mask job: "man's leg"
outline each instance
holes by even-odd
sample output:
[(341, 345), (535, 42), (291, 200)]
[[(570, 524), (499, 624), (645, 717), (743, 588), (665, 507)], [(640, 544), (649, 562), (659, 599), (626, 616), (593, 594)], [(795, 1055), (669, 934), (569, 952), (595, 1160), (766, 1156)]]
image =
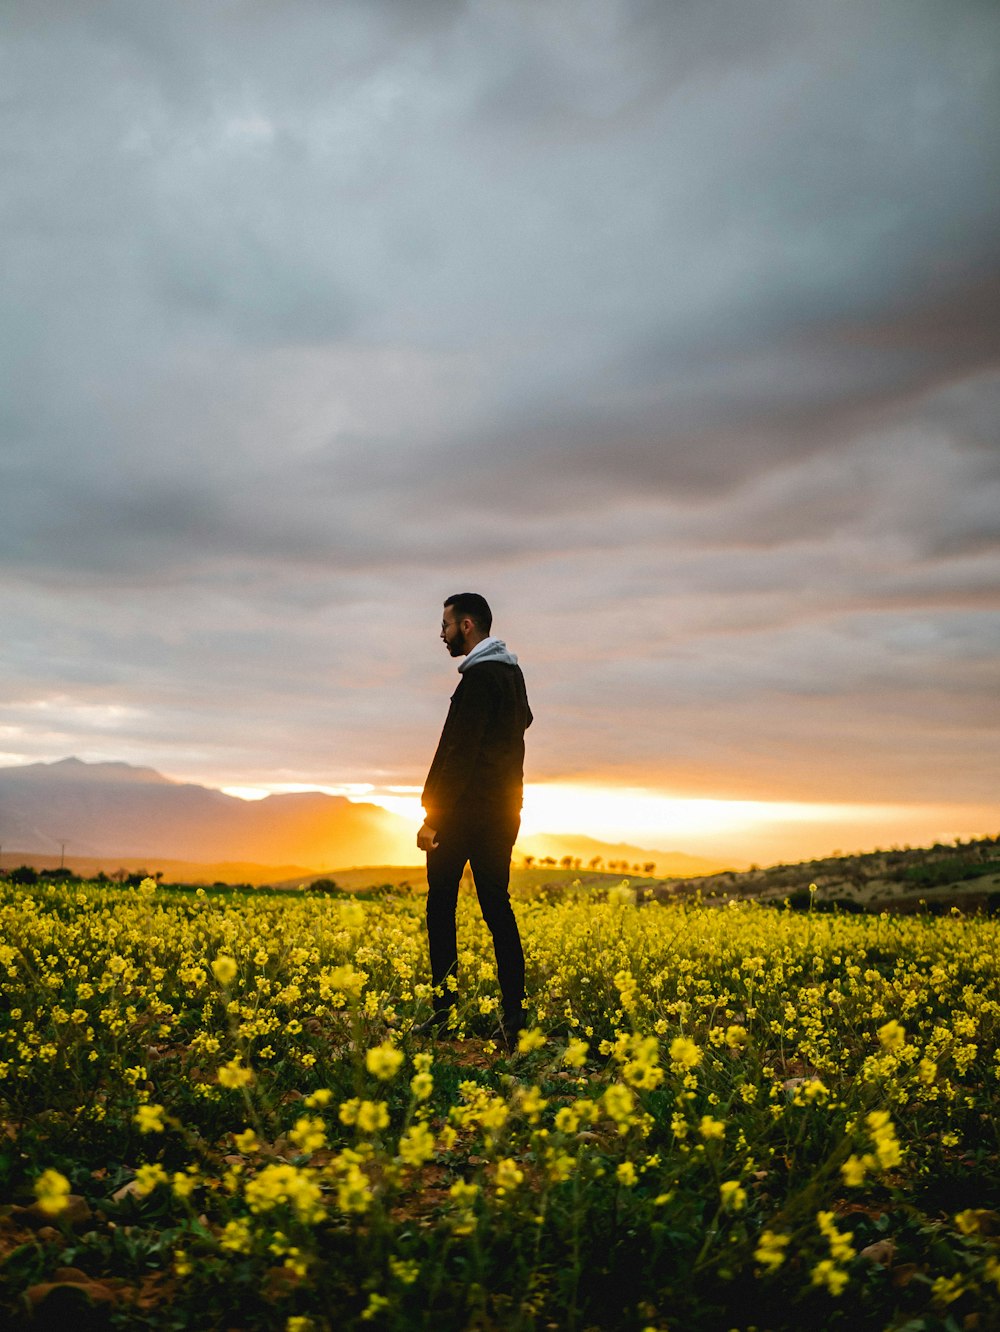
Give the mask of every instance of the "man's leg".
[(459, 885), (468, 857), (467, 850), (461, 838), (438, 832), (439, 846), (427, 852), (428, 893), (426, 907), (426, 919), (432, 978), (435, 989), (442, 987), (442, 995), (434, 994), (433, 1001), (435, 1019), (445, 1019), (454, 1001), (454, 992), (445, 986), (446, 978), (457, 975), (456, 911)]
[(510, 859), (520, 820), (508, 821), (483, 826), (471, 843), (469, 859), (483, 916), (493, 938), (503, 1007), (504, 1028), (511, 1036), (524, 1026), (524, 957), (518, 928), (509, 897)]

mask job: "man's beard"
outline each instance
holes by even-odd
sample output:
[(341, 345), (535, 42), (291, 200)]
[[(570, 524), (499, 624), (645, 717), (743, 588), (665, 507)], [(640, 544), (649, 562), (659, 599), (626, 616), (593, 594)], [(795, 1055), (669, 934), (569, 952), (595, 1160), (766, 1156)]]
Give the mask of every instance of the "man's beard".
[(456, 657), (467, 654), (468, 650), (467, 641), (466, 637), (463, 631), (459, 629), (456, 636), (447, 644), (449, 652), (452, 657)]

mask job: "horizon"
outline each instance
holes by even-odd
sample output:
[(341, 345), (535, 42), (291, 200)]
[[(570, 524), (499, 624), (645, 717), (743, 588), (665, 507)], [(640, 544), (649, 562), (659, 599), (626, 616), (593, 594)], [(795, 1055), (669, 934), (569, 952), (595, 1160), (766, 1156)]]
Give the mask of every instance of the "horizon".
[[(984, 806), (979, 820), (964, 821), (947, 807), (781, 804), (774, 802), (690, 800), (648, 791), (599, 788), (592, 785), (526, 784), (524, 809), (518, 843), (534, 837), (590, 840), (656, 855), (688, 855), (743, 870), (753, 864), (776, 864), (866, 853), (889, 846), (918, 846), (995, 836), (1000, 824), (996, 811)], [(193, 783), (252, 805), (272, 795), (314, 793), (346, 798), (353, 804), (374, 805), (406, 821), (415, 833), (422, 820), (417, 789), (381, 789), (371, 783), (325, 784), (278, 783), (269, 785), (221, 786), (201, 780)], [(86, 760), (73, 755), (51, 760), (32, 760), (47, 767), (68, 765), (146, 767), (173, 784), (184, 784), (194, 779), (163, 772), (154, 765), (136, 765), (113, 759)], [(6, 764), (9, 772), (32, 764)], [(412, 864), (421, 864), (421, 856), (415, 851)]]

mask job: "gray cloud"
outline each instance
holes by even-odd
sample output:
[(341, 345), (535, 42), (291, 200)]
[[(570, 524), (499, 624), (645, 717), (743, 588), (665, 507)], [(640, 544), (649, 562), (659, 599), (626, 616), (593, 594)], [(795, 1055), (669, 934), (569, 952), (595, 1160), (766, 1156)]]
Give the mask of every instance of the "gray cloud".
[(1000, 95), (1000, 11), (978, 3), (592, 3), (169, 5), (123, 3), (9, 6), (2, 83), (4, 309), (0, 315), (0, 581), (5, 629), (0, 752), (16, 757), (123, 757), (195, 776), (416, 781), (437, 727), (443, 677), (432, 636), (441, 593), (475, 582), (493, 595), (510, 638), (533, 665), (540, 724), (532, 740), (536, 776), (590, 771), (720, 792), (984, 800), (996, 790), (996, 623), (1000, 514), (1000, 150), (991, 128)]

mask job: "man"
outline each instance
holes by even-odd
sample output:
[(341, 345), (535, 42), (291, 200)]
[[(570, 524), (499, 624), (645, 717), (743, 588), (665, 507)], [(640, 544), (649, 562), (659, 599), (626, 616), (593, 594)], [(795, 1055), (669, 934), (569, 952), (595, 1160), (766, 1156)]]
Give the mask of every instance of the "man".
[(457, 974), (456, 909), (459, 885), (466, 863), (470, 863), (483, 916), (493, 937), (502, 1002), (502, 1023), (499, 1035), (509, 1047), (524, 1024), (524, 960), (518, 928), (509, 897), (510, 856), (520, 823), (523, 786), (524, 732), (532, 720), (522, 672), (503, 641), (491, 635), (492, 615), (486, 600), (477, 593), (464, 593), (449, 597), (444, 604), (440, 636), (451, 656), (466, 658), (458, 667), (460, 678), (421, 797), (426, 819), (417, 836), (418, 847), (427, 853), (427, 925), (434, 997), (434, 1016), (423, 1029), (443, 1031), (455, 993), (445, 982)]

